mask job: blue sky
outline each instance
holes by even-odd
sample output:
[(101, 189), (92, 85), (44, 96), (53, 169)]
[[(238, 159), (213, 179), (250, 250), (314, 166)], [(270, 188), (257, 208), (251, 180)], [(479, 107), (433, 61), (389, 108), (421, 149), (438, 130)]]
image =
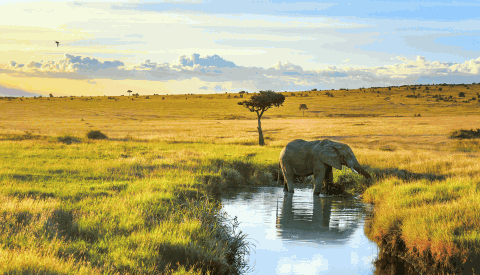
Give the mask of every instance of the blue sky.
[[(116, 1), (17, 1), (3, 0), (0, 4), (0, 95), (16, 95), (26, 93), (64, 95), (118, 95), (130, 90), (143, 94), (172, 94), (253, 91), (268, 89), (278, 91), (293, 90), (355, 88), (423, 83), (465, 83), (480, 82), (480, 25), (478, 13), (480, 1), (437, 1), (433, 2), (411, 1), (334, 1), (321, 3), (314, 1), (238, 1), (216, 0)], [(61, 41), (58, 48), (54, 41)]]

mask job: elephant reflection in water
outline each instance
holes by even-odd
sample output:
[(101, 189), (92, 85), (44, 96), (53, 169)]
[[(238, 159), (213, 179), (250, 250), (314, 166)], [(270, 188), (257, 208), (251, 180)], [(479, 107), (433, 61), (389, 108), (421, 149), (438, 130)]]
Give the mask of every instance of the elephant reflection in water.
[[(313, 197), (313, 214), (310, 210), (310, 203), (302, 202), (297, 202), (293, 206), (293, 194), (289, 193), (285, 193), (283, 201), (283, 206), (280, 213), (277, 212), (276, 227), (280, 238), (290, 240), (307, 240), (313, 242), (325, 244), (342, 244), (347, 242), (349, 237), (353, 234), (356, 228), (360, 225), (359, 221), (362, 217), (361, 210), (351, 204), (355, 202), (342, 205), (342, 199), (329, 197)], [(332, 214), (332, 206), (335, 207)]]

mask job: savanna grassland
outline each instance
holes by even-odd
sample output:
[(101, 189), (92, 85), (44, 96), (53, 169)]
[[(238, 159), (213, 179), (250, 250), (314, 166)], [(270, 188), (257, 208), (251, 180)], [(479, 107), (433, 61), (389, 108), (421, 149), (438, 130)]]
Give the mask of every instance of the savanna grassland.
[[(451, 139), (450, 135), (453, 130), (479, 128), (480, 85), (438, 85), (288, 93), (283, 107), (269, 109), (261, 120), (267, 146), (258, 146), (256, 115), (236, 103), (249, 98), (246, 94), (188, 95), (156, 95), (152, 96), (5, 98), (0, 100), (0, 273), (13, 274), (37, 273), (58, 274), (181, 274), (189, 273), (234, 274), (244, 269), (242, 258), (249, 248), (244, 235), (235, 229), (235, 222), (225, 217), (220, 210), (218, 196), (225, 188), (253, 184), (273, 184), (281, 148), (295, 138), (311, 140), (328, 138), (350, 145), (361, 163), (374, 178), (370, 181), (346, 170), (334, 171), (335, 181), (346, 185), (346, 193), (360, 193), (366, 202), (374, 203), (374, 213), (366, 232), (385, 252), (398, 254), (427, 273), (480, 273), (480, 267), (475, 265), (480, 259), (480, 141), (476, 139)], [(109, 137), (102, 140), (87, 139), (86, 133), (97, 129)], [(307, 104), (308, 110), (299, 110), (300, 104)]]

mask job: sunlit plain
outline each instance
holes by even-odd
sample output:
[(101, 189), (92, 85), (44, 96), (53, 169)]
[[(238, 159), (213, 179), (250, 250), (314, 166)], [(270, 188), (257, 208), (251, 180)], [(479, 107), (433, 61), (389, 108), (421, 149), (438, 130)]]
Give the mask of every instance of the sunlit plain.
[[(71, 270), (65, 273), (154, 272), (167, 266), (173, 270), (215, 270), (226, 266), (224, 259), (213, 256), (228, 252), (228, 246), (212, 246), (209, 215), (194, 216), (189, 209), (167, 218), (172, 208), (187, 201), (198, 208), (203, 207), (199, 198), (227, 186), (210, 187), (216, 183), (207, 179), (221, 178), (221, 169), (237, 161), (251, 164), (255, 172), (270, 171), (277, 166), (280, 149), (292, 139), (301, 138), (309, 140), (327, 138), (350, 144), (359, 161), (375, 178), (372, 183), (360, 178), (354, 192), (364, 192), (365, 201), (375, 203), (375, 216), (369, 236), (376, 241), (398, 241), (397, 236), (406, 244), (406, 256), (433, 255), (440, 268), (451, 268), (454, 261), (470, 264), (479, 254), (480, 226), (478, 217), (480, 168), (477, 159), (480, 155), (479, 140), (451, 140), (448, 135), (452, 130), (477, 128), (480, 117), (478, 113), (480, 85), (430, 86), (428, 94), (424, 86), (418, 86), (415, 91), (401, 87), (330, 91), (334, 97), (325, 95), (326, 91), (312, 91), (292, 94), (288, 93), (283, 107), (270, 109), (265, 113), (262, 123), (267, 146), (259, 147), (256, 115), (236, 103), (242, 100), (239, 94), (165, 96), (69, 97), (0, 99), (0, 122), (2, 218), (3, 223), (0, 262), (13, 267), (2, 272), (19, 272), (23, 270)], [(171, 249), (173, 244), (188, 248), (184, 255), (206, 255), (199, 266), (186, 262), (173, 267), (159, 248)], [(101, 130), (110, 140), (90, 141), (84, 137), (89, 130)], [(183, 219), (185, 224), (176, 236), (165, 236), (165, 232), (173, 231)], [(70, 218), (72, 224), (55, 224), (62, 215)], [(339, 181), (346, 172), (335, 171), (335, 180)], [(74, 139), (70, 145), (62, 142), (66, 136)], [(126, 247), (131, 247), (132, 254), (120, 253)], [(306, 104), (305, 117), (299, 108), (300, 104)]]

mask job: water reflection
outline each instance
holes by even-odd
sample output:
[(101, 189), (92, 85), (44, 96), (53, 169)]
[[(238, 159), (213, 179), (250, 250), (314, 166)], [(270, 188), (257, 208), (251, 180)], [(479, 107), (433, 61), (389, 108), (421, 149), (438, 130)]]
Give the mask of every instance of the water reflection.
[(228, 194), (222, 198), (223, 209), (231, 216), (237, 216), (241, 224), (241, 228), (256, 245), (256, 250), (250, 258), (250, 265), (255, 267), (252, 274), (374, 274), (373, 262), (378, 252), (377, 246), (366, 238), (363, 231), (365, 205), (357, 200), (332, 197), (314, 197), (312, 188), (301, 189), (297, 187), (294, 194), (284, 194), (282, 188), (267, 187)]
[(283, 198), (283, 204), (279, 213), (277, 213), (277, 220), (276, 227), (278, 229), (278, 238), (285, 240), (291, 240), (313, 242), (321, 244), (343, 244), (347, 243), (350, 237), (360, 225), (363, 215), (363, 205), (356, 200), (331, 197), (324, 197), (312, 196), (310, 193), (310, 198), (297, 197), (299, 195), (287, 193)]

